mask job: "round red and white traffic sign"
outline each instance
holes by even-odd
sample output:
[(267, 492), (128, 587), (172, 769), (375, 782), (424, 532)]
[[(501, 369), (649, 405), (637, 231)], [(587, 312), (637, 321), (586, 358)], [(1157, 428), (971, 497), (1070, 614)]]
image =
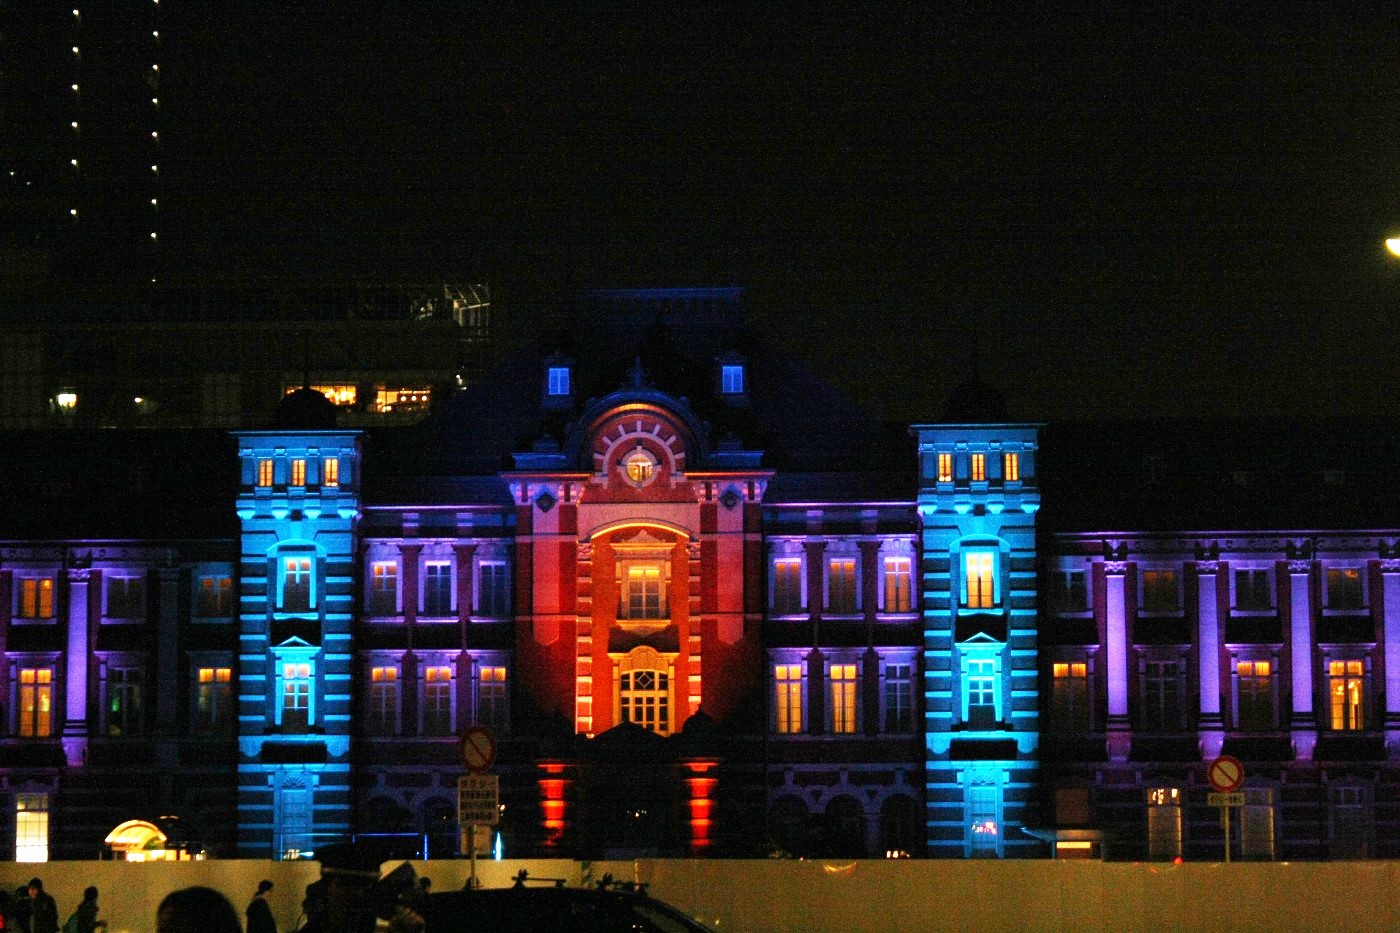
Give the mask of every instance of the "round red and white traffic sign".
[(459, 753), (461, 764), (467, 770), (473, 773), (481, 773), (490, 769), (494, 764), (496, 756), (496, 743), (491, 731), (487, 726), (475, 725), (467, 729), (460, 740)]
[(1244, 780), (1244, 771), (1242, 763), (1235, 757), (1228, 755), (1221, 755), (1212, 761), (1208, 767), (1207, 778), (1212, 788), (1219, 793), (1230, 793), (1236, 791), (1242, 784)]

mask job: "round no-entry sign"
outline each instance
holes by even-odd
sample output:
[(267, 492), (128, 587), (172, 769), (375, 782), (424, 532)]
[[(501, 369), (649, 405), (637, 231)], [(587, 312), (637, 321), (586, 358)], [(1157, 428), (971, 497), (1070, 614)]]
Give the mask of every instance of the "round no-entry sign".
[(1212, 788), (1221, 793), (1230, 793), (1238, 789), (1244, 781), (1244, 770), (1241, 762), (1233, 756), (1223, 755), (1213, 760), (1208, 767), (1207, 777)]
[(494, 764), (496, 756), (496, 744), (491, 730), (485, 726), (475, 725), (467, 729), (460, 740), (459, 753), (461, 764), (467, 770), (473, 773), (481, 773), (490, 769)]

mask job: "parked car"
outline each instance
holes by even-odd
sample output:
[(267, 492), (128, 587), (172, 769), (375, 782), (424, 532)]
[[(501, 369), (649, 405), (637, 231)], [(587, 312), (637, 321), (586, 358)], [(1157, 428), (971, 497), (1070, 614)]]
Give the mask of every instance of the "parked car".
[(605, 882), (591, 888), (568, 888), (561, 885), (529, 886), (525, 877), (517, 877), (515, 886), (510, 888), (455, 891), (431, 894), (416, 906), (426, 924), (424, 933), (616, 933), (707, 933), (708, 928), (666, 903), (648, 895), (643, 886)]

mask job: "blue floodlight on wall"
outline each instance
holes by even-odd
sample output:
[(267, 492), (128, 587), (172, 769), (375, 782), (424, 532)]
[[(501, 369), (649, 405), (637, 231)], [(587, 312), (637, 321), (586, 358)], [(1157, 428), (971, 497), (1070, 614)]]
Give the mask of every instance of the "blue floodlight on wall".
[(923, 607), (927, 830), (928, 853), (935, 857), (1011, 857), (1040, 855), (1040, 843), (1020, 830), (1033, 821), (1037, 807), (1039, 726), (1035, 519), (1039, 498), (1035, 465), (1038, 425), (978, 423), (916, 425), (921, 474), (918, 502)]

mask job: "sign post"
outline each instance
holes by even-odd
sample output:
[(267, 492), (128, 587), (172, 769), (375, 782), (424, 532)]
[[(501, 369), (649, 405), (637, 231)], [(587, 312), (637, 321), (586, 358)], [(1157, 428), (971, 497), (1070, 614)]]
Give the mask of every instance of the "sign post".
[(1236, 807), (1243, 806), (1245, 795), (1237, 790), (1244, 782), (1244, 770), (1241, 762), (1232, 756), (1223, 755), (1213, 760), (1208, 766), (1207, 773), (1208, 782), (1216, 792), (1208, 795), (1208, 805), (1220, 807), (1224, 838), (1224, 861), (1228, 864), (1231, 860), (1231, 811)]
[(458, 778), (458, 818), (469, 853), (470, 872), (468, 886), (473, 890), (479, 887), (476, 869), (476, 829), (478, 825), (495, 826), (499, 821), (499, 775), (485, 773), (495, 764), (496, 744), (491, 730), (485, 726), (475, 725), (465, 731), (459, 743), (459, 756), (462, 767), (471, 773)]

